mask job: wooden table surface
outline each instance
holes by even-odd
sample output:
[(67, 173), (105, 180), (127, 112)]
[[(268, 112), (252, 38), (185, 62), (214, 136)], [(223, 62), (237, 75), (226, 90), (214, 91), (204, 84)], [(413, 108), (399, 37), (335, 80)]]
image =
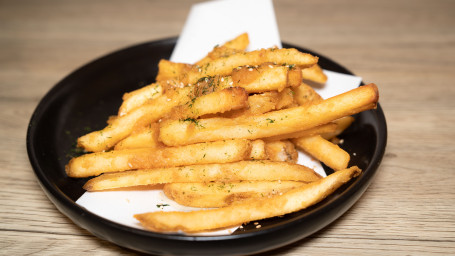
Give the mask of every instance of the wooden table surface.
[[(344, 65), (368, 83), (373, 82), (380, 87), (380, 103), (385, 113), (388, 127), (388, 144), (384, 158), (376, 176), (366, 193), (347, 213), (330, 225), (307, 238), (263, 255), (439, 255), (455, 254), (455, 11), (455, 1), (414, 1), (410, 0), (386, 1), (322, 1), (274, 0), (275, 10), (282, 40), (317, 51)], [(135, 255), (133, 251), (124, 249), (96, 237), (74, 224), (56, 209), (42, 191), (34, 175), (27, 156), (25, 142), (26, 130), (32, 113), (40, 100), (56, 83), (75, 69), (93, 59), (118, 49), (134, 44), (178, 35), (181, 31), (191, 5), (194, 1), (89, 1), (59, 1), (55, 0), (29, 1), (0, 0), (0, 255), (87, 255)]]

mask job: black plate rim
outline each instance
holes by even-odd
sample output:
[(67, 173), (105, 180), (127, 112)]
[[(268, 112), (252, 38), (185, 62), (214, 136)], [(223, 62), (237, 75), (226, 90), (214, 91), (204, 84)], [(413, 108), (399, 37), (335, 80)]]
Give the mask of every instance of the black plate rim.
[[(260, 236), (266, 233), (276, 233), (289, 228), (292, 225), (296, 225), (296, 221), (254, 232), (217, 236), (197, 236), (174, 234), (166, 234), (137, 229), (114, 222), (94, 214), (86, 210), (77, 204), (67, 196), (57, 187), (49, 181), (45, 174), (45, 170), (42, 170), (37, 161), (38, 156), (33, 149), (32, 144), (34, 133), (34, 124), (40, 117), (50, 98), (59, 91), (61, 87), (88, 66), (100, 62), (114, 54), (125, 52), (137, 47), (152, 46), (162, 44), (175, 44), (177, 37), (173, 37), (164, 39), (142, 43), (109, 53), (86, 64), (80, 67), (71, 73), (51, 88), (41, 100), (37, 106), (30, 119), (29, 126), (27, 130), (26, 141), (27, 151), (32, 168), (42, 189), (49, 198), (63, 214), (67, 216), (76, 224), (102, 238), (125, 247), (141, 251), (143, 249), (127, 244), (123, 244), (114, 238), (94, 232), (91, 228), (84, 223), (76, 219), (78, 215), (84, 218), (89, 218), (91, 222), (95, 221), (111, 230), (117, 230), (121, 232), (125, 232), (148, 238), (153, 238), (176, 241), (205, 242), (218, 241), (239, 240)], [(364, 174), (358, 178), (331, 203), (329, 207), (338, 207), (348, 199), (355, 195), (357, 197), (351, 201), (350, 205), (345, 205), (343, 211), (333, 217), (324, 225), (308, 233), (269, 248), (265, 246), (262, 251), (272, 249), (301, 239), (317, 231), (331, 223), (351, 207), (365, 191), (371, 182), (373, 177), (376, 173), (385, 152), (387, 140), (387, 129), (385, 117), (382, 109), (379, 103), (376, 110), (370, 110), (379, 122), (377, 143), (371, 163), (368, 169), (364, 170)], [(307, 50), (320, 58), (334, 63), (343, 69), (344, 73), (353, 75), (353, 73), (339, 64), (324, 56), (313, 51)], [(320, 212), (310, 212), (304, 218), (300, 218), (297, 222), (301, 222), (314, 217)], [(303, 48), (287, 43), (283, 43), (283, 47), (294, 47)]]

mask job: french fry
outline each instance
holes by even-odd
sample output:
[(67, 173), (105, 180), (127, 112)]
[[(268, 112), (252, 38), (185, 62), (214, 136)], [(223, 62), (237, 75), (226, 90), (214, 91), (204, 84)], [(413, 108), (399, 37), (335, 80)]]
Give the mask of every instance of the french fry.
[(336, 131), (337, 129), (337, 124), (333, 122), (325, 124), (306, 130), (298, 131), (299, 132), (290, 133), (264, 138), (264, 140), (269, 141), (274, 141), (290, 139), (303, 137), (317, 135), (322, 135), (332, 133)]
[(69, 177), (88, 177), (98, 175), (102, 173), (123, 171), (127, 170), (177, 166), (197, 164), (218, 163), (223, 163), (244, 160), (249, 158), (251, 151), (251, 142), (247, 140), (227, 140), (207, 143), (201, 143), (178, 147), (167, 147), (159, 149), (142, 148), (140, 149), (129, 149), (105, 152), (98, 152), (84, 155), (71, 159), (65, 168)]
[(94, 178), (90, 180), (84, 185), (84, 189), (91, 191), (130, 187), (131, 186), (169, 183), (190, 182), (209, 182), (213, 181), (228, 182), (247, 180), (254, 180), (258, 181), (265, 180), (285, 180), (311, 182), (320, 179), (320, 176), (311, 169), (303, 166), (284, 162), (258, 161), (240, 161), (231, 163), (201, 164), (177, 167), (148, 169), (144, 169), (114, 173), (107, 173)]
[(317, 64), (308, 68), (302, 69), (301, 72), (302, 78), (305, 80), (309, 80), (317, 83), (322, 84), (326, 83), (327, 79), (327, 77), (323, 72), (323, 71), (319, 65)]
[(294, 97), (294, 91), (290, 88), (285, 88), (285, 89), (280, 92), (279, 91), (279, 96), (278, 101), (276, 105), (276, 108), (277, 110), (286, 108), (298, 106), (295, 104)]
[(352, 90), (309, 106), (303, 106), (274, 111), (256, 116), (227, 119), (229, 118), (202, 119), (196, 120), (197, 124), (187, 122), (175, 121), (165, 121), (160, 124), (160, 139), (165, 145), (172, 146), (190, 144), (200, 142), (221, 140), (235, 138), (256, 139), (286, 134), (309, 129), (324, 124), (328, 123), (336, 119), (370, 109), (375, 108), (379, 97), (377, 86), (373, 84), (369, 84)]
[(145, 228), (154, 231), (181, 231), (190, 233), (217, 229), (225, 227), (230, 227), (257, 220), (283, 215), (301, 210), (313, 205), (321, 201), (340, 187), (356, 176), (360, 175), (361, 171), (358, 167), (351, 167), (351, 168), (339, 171), (332, 174), (327, 177), (311, 183), (305, 186), (293, 189), (285, 193), (273, 197), (254, 200), (249, 200), (243, 203), (238, 203), (225, 207), (213, 209), (187, 212), (153, 212), (133, 215)]
[(337, 171), (347, 168), (350, 159), (350, 155), (345, 151), (338, 146), (331, 142), (323, 138), (319, 135), (304, 137), (291, 140), (298, 148), (300, 148), (328, 166), (334, 170)]
[(285, 88), (298, 85), (301, 83), (301, 71), (297, 68), (291, 68), (288, 66), (283, 66), (268, 64), (256, 66), (239, 66), (232, 71), (231, 76), (233, 84), (232, 86), (244, 87), (249, 93), (257, 93), (276, 90), (280, 92)]
[(244, 50), (247, 48), (250, 42), (248, 33), (243, 33), (241, 34), (235, 38), (225, 43), (223, 46), (231, 49)]
[(318, 103), (322, 101), (323, 99), (312, 87), (302, 82), (299, 86), (294, 89), (295, 97), (295, 101), (301, 106), (307, 106), (309, 105)]
[(223, 207), (236, 203), (248, 200), (255, 200), (259, 198), (270, 197), (284, 193), (292, 189), (306, 185), (308, 183), (293, 181), (242, 181), (240, 182), (219, 182), (197, 183), (169, 183), (164, 185), (163, 191), (167, 197), (182, 205), (192, 207), (210, 208)]
[(283, 140), (281, 141), (268, 141), (265, 145), (265, 151), (269, 160), (276, 161), (280, 161), (293, 163), (297, 163), (298, 157), (298, 153), (293, 143), (287, 140)]
[(119, 117), (116, 115), (111, 115), (110, 117), (109, 115), (107, 122), (105, 122), (109, 125), (110, 125)]
[(280, 65), (264, 64), (265, 65), (253, 66), (240, 66), (232, 70), (226, 75), (203, 76), (194, 82), (196, 83), (204, 81), (219, 89), (223, 89), (229, 87), (242, 87), (249, 93), (257, 93), (271, 91), (281, 91), (288, 87), (295, 87), (301, 84), (301, 73), (299, 68)]
[(337, 127), (334, 131), (330, 132), (326, 132), (321, 134), (322, 137), (328, 140), (330, 140), (339, 135), (346, 129), (355, 121), (354, 117), (350, 116), (346, 116), (339, 119), (333, 121), (337, 126)]
[[(116, 118), (107, 126), (101, 130), (89, 133), (78, 138), (77, 142), (79, 147), (83, 148), (89, 152), (99, 152), (108, 150), (115, 146), (120, 141), (130, 135), (137, 121), (142, 119), (145, 122), (151, 123), (157, 121), (161, 116), (172, 108), (172, 106), (161, 104), (148, 104), (138, 108), (123, 116)], [(164, 99), (160, 97), (157, 99)]]
[(257, 94), (253, 94), (248, 97), (248, 107), (249, 108), (235, 111), (231, 111), (220, 116), (226, 117), (227, 118), (244, 117), (262, 114), (276, 109), (277, 105), (280, 100), (281, 93), (279, 93), (276, 91), (270, 91), (266, 92)]
[(258, 115), (274, 110), (278, 110), (284, 108), (293, 107), (295, 104), (293, 91), (289, 88), (286, 88), (280, 92), (276, 91), (269, 91), (262, 93), (250, 95), (248, 98), (248, 108), (236, 111), (231, 111), (222, 116), (228, 118), (233, 118), (246, 117), (251, 116)]
[(118, 116), (122, 116), (134, 109), (157, 97), (162, 95), (163, 91), (162, 86), (158, 83), (152, 83), (152, 84), (131, 92), (123, 94), (123, 101), (121, 107), (120, 105)]
[(189, 64), (172, 62), (168, 60), (163, 59), (159, 61), (158, 66), (158, 73), (156, 79), (157, 82), (163, 82), (163, 81), (175, 79), (192, 69), (193, 65)]
[[(293, 65), (287, 65), (287, 66), (289, 69), (287, 78), (289, 87), (295, 87), (299, 86), (302, 82), (302, 72), (300, 67), (297, 67), (292, 64)], [(316, 63), (315, 65), (317, 65)]]
[(249, 37), (247, 33), (244, 33), (231, 40), (220, 46), (215, 46), (212, 51), (208, 53), (206, 57), (195, 63), (195, 65), (202, 66), (211, 61), (219, 58), (226, 57), (235, 53), (242, 52), (246, 49), (249, 44)]
[(222, 113), (232, 110), (236, 110), (246, 108), (248, 104), (248, 95), (244, 88), (236, 87), (231, 87), (233, 88), (228, 88), (194, 98), (190, 101), (185, 104), (174, 107), (169, 113), (165, 115), (163, 119), (170, 119), (175, 120), (193, 118), (197, 118), (201, 116), (209, 114)]
[(149, 125), (135, 131), (130, 135), (115, 145), (114, 150), (132, 149), (137, 148), (150, 148), (155, 149), (164, 147), (164, 143), (163, 145), (159, 140), (158, 142), (159, 130), (159, 123), (154, 123)]
[(283, 49), (272, 48), (268, 49), (264, 49), (242, 53), (237, 53), (224, 58), (216, 59), (207, 63), (201, 67), (194, 67), (183, 75), (178, 79), (185, 84), (193, 84), (202, 78), (217, 75), (225, 76), (230, 75), (235, 68), (243, 66), (257, 66), (266, 63), (275, 63), (278, 65), (285, 65), (291, 63), (297, 67), (302, 68), (309, 67), (317, 63), (318, 58), (309, 54), (300, 52), (295, 49)]
[(212, 61), (217, 59), (222, 58), (238, 53), (245, 52), (242, 50), (236, 49), (225, 47), (227, 46), (215, 46), (211, 52), (205, 57), (199, 61), (194, 64), (194, 66), (199, 67), (204, 65)]
[(242, 87), (249, 93), (258, 93), (272, 91), (279, 91), (279, 92), (288, 87), (301, 85), (301, 75), (297, 68), (290, 68), (289, 66), (266, 64), (262, 65), (256, 66), (240, 66), (231, 71), (229, 75), (221, 75), (207, 76), (199, 78), (195, 83), (205, 82), (209, 85), (201, 88), (214, 88), (211, 90), (218, 90), (230, 87)]
[(253, 140), (251, 144), (252, 146), (250, 155), (249, 159), (254, 160), (264, 160), (268, 159), (268, 158), (265, 147), (265, 142), (262, 140)]
[(216, 75), (218, 76), (209, 77), (205, 77), (197, 81), (198, 82), (194, 85), (190, 85), (190, 87), (194, 87), (192, 94), (192, 99), (195, 97), (199, 97), (210, 93), (229, 88), (233, 87), (232, 84), (233, 84), (231, 79), (229, 76), (225, 77)]

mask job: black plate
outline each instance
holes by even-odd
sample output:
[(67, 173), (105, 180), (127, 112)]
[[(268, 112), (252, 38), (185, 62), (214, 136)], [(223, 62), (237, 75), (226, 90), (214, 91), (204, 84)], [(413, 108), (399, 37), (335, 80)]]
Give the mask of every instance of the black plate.
[[(75, 146), (76, 138), (90, 131), (104, 128), (108, 116), (115, 114), (120, 104), (123, 93), (137, 89), (154, 81), (157, 71), (157, 62), (163, 58), (168, 59), (176, 43), (176, 37), (141, 44), (118, 51), (96, 60), (78, 69), (54, 86), (40, 102), (31, 118), (27, 134), (27, 148), (30, 162), (45, 193), (60, 211), (81, 227), (101, 238), (130, 249), (153, 254), (195, 255), (233, 255), (257, 253), (283, 246), (303, 238), (325, 227), (344, 213), (354, 204), (368, 187), (379, 165), (385, 151), (387, 134), (385, 118), (380, 106), (375, 110), (366, 111), (357, 115), (354, 124), (341, 136), (344, 140), (343, 148), (353, 154), (350, 165), (357, 165), (365, 171), (356, 179), (342, 187), (333, 195), (311, 208), (280, 217), (259, 221), (263, 228), (257, 229), (251, 224), (231, 235), (206, 237), (155, 233), (122, 225), (96, 215), (74, 203), (84, 192), (82, 186), (87, 179), (74, 179), (66, 176), (64, 167), (70, 158), (76, 155)], [(340, 65), (321, 55), (299, 47), (284, 43), (283, 47), (291, 47), (319, 56), (319, 64), (325, 69), (348, 74), (353, 74)]]

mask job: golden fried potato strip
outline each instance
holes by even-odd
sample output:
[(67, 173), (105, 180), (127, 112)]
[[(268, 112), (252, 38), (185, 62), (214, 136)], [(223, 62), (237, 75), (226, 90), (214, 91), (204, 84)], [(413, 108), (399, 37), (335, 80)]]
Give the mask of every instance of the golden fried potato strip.
[(300, 70), (297, 68), (290, 68), (287, 66), (283, 66), (267, 64), (256, 66), (241, 66), (234, 69), (231, 74), (231, 78), (233, 83), (232, 86), (244, 87), (249, 93), (257, 93), (269, 91), (281, 91), (285, 88), (290, 87), (294, 87), (302, 82)]
[(165, 147), (158, 139), (159, 135), (159, 123), (153, 123), (140, 129), (133, 131), (133, 133), (115, 145), (114, 150), (132, 149), (137, 148), (151, 148), (155, 149)]
[(310, 86), (302, 82), (299, 86), (294, 89), (295, 97), (295, 101), (301, 106), (306, 106), (318, 103), (324, 100), (323, 99), (311, 86)]
[(235, 68), (243, 66), (258, 66), (264, 63), (275, 63), (279, 65), (293, 64), (297, 67), (304, 68), (309, 67), (317, 63), (318, 58), (307, 53), (303, 53), (293, 48), (286, 49), (269, 48), (271, 49), (264, 49), (248, 52), (234, 54), (227, 57), (213, 60), (200, 67), (195, 66), (189, 71), (182, 75), (178, 80), (186, 84), (195, 84), (199, 79), (216, 75), (227, 76), (225, 75), (230, 75)]
[(101, 130), (89, 133), (78, 138), (77, 142), (79, 147), (83, 148), (89, 152), (99, 152), (111, 149), (116, 143), (130, 135), (137, 121), (142, 119), (143, 117), (147, 117), (147, 121), (150, 123), (157, 121), (166, 111), (170, 107), (166, 105), (146, 105), (138, 108), (127, 114), (121, 117), (116, 118), (106, 127)]
[(182, 63), (178, 63), (163, 59), (159, 61), (158, 66), (158, 73), (156, 79), (157, 82), (163, 82), (163, 81), (175, 79), (192, 69), (192, 65), (190, 64)]
[(89, 191), (94, 191), (142, 185), (183, 182), (209, 182), (214, 181), (225, 182), (229, 182), (245, 180), (281, 180), (302, 181), (309, 182), (319, 180), (320, 176), (311, 169), (304, 166), (283, 162), (259, 161), (240, 161), (231, 163), (201, 164), (177, 167), (148, 169), (103, 174), (88, 181), (83, 187)]
[(249, 159), (254, 160), (264, 160), (268, 159), (268, 157), (265, 148), (265, 142), (262, 140), (256, 140), (252, 141), (252, 146), (250, 155)]
[(350, 155), (345, 151), (338, 146), (331, 142), (323, 138), (319, 134), (314, 136), (304, 137), (300, 138), (292, 139), (292, 142), (299, 148), (308, 153), (312, 156), (325, 164), (331, 168), (336, 171), (344, 169), (347, 167), (350, 159)]
[(291, 133), (264, 138), (264, 140), (269, 141), (274, 141), (290, 139), (303, 137), (317, 135), (321, 135), (331, 133), (337, 130), (337, 124), (333, 122), (330, 123), (324, 124), (310, 129)]
[(277, 110), (282, 109), (299, 106), (295, 103), (294, 96), (295, 93), (294, 93), (293, 89), (289, 88), (285, 88), (285, 89), (280, 92), (279, 91), (279, 96), (278, 101), (276, 105), (276, 108)]
[(346, 116), (339, 119), (333, 121), (337, 126), (337, 127), (334, 131), (330, 132), (326, 132), (321, 134), (322, 137), (328, 140), (330, 140), (339, 135), (351, 125), (355, 120), (355, 118), (351, 116)]
[(119, 109), (118, 116), (122, 116), (126, 114), (136, 108), (147, 103), (149, 101), (162, 95), (163, 91), (162, 86), (158, 83), (154, 83), (149, 85), (148, 85), (139, 89), (123, 95), (123, 100), (122, 104)]
[(243, 203), (238, 203), (227, 207), (205, 210), (186, 212), (153, 212), (133, 215), (146, 228), (153, 231), (170, 231), (197, 232), (235, 226), (248, 222), (282, 215), (301, 210), (313, 205), (321, 201), (341, 186), (346, 183), (354, 177), (360, 175), (361, 171), (358, 167), (351, 167), (351, 168), (339, 171), (332, 174), (327, 177), (311, 183), (305, 186), (293, 189), (285, 193), (273, 197), (254, 200), (249, 200)]
[(223, 113), (227, 111), (242, 109), (248, 107), (248, 94), (244, 88), (236, 87), (232, 87), (197, 97), (194, 98), (185, 104), (174, 107), (170, 112), (163, 117), (163, 120), (169, 119), (173, 120), (188, 119), (193, 119), (205, 115), (210, 114)]
[(221, 118), (199, 119), (196, 125), (192, 123), (177, 121), (166, 121), (161, 123), (160, 130), (160, 140), (165, 144), (171, 146), (182, 145), (206, 141), (213, 141), (234, 138), (256, 139), (286, 134), (309, 129), (332, 121), (347, 115), (352, 115), (359, 112), (370, 109), (375, 108), (379, 97), (377, 86), (373, 84), (369, 84), (352, 90), (309, 106), (302, 106), (275, 111), (256, 116), (236, 118)]
[(222, 46), (232, 49), (242, 50), (246, 50), (250, 42), (248, 33), (244, 32), (246, 33), (243, 33), (231, 40), (227, 42), (223, 45)]
[(206, 57), (195, 63), (195, 65), (197, 65), (201, 66), (215, 59), (226, 57), (235, 53), (241, 52), (245, 51), (249, 44), (249, 37), (247, 33), (244, 33), (231, 40), (220, 46), (215, 46), (212, 51), (208, 53)]
[(229, 205), (247, 200), (269, 197), (284, 193), (294, 188), (301, 187), (307, 184), (306, 182), (288, 181), (243, 181), (239, 182), (229, 182), (187, 183), (169, 183), (164, 185), (163, 190), (166, 196), (178, 203), (185, 206), (207, 208), (225, 207)]
[(323, 71), (319, 65), (317, 64), (308, 68), (302, 69), (301, 72), (302, 78), (305, 80), (309, 80), (317, 83), (322, 84), (326, 83), (327, 79), (327, 77), (323, 72)]
[(216, 163), (222, 163), (231, 162), (249, 159), (251, 151), (251, 142), (247, 140), (229, 140), (206, 143), (201, 143), (178, 147), (168, 147), (157, 149), (144, 148), (136, 149), (115, 150), (107, 152), (98, 152), (84, 155), (71, 159), (65, 168), (69, 177), (86, 177), (98, 175), (102, 173), (123, 171), (127, 170), (177, 166), (197, 164)]
[(276, 109), (277, 105), (280, 100), (281, 94), (276, 91), (270, 91), (262, 93), (249, 95), (248, 100), (248, 107), (245, 109), (235, 111), (231, 111), (218, 116), (227, 118), (244, 117), (248, 116), (259, 115)]
[(276, 91), (269, 91), (262, 93), (257, 94), (253, 94), (248, 97), (248, 108), (235, 111), (231, 111), (218, 116), (228, 118), (238, 118), (259, 115), (273, 110), (277, 110), (281, 109), (295, 106), (294, 95), (293, 91), (289, 88), (286, 88), (280, 92)]
[(267, 141), (265, 145), (265, 149), (268, 159), (274, 161), (280, 161), (293, 163), (297, 163), (298, 157), (298, 153), (293, 143), (288, 140), (280, 140), (278, 141)]

